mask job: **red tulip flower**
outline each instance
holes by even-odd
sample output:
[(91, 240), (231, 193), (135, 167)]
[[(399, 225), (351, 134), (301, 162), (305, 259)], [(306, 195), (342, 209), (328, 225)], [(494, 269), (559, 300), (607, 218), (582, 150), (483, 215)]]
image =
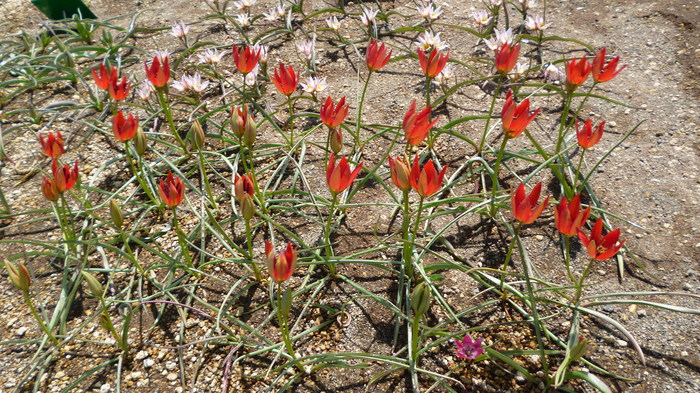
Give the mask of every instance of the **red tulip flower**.
[(235, 44), (233, 47), (233, 53), (234, 61), (238, 70), (243, 74), (246, 75), (252, 71), (258, 63), (260, 58), (260, 50), (253, 50), (250, 46), (242, 47), (238, 48)]
[(255, 189), (252, 175), (246, 175), (240, 176), (236, 175), (234, 182), (234, 196), (240, 203), (241, 214), (245, 220), (251, 220), (255, 212), (255, 208), (254, 197)]
[(336, 166), (335, 156), (332, 152), (328, 162), (327, 171), (327, 183), (330, 191), (334, 196), (342, 192), (348, 188), (355, 179), (359, 173), (363, 164), (361, 162), (352, 172), (345, 156), (342, 158)]
[(559, 232), (569, 237), (576, 235), (579, 228), (580, 229), (587, 219), (590, 213), (591, 208), (589, 207), (582, 211), (580, 209), (580, 194), (576, 194), (572, 199), (570, 204), (566, 197), (563, 197), (559, 204), (555, 209), (555, 224)]
[(240, 201), (245, 196), (253, 196), (255, 192), (254, 184), (252, 180), (252, 175), (244, 175), (240, 176), (236, 175), (234, 182), (234, 197)]
[(330, 95), (320, 109), (320, 116), (322, 121), (327, 127), (332, 128), (336, 127), (343, 123), (348, 113), (349, 109), (348, 105), (346, 103), (346, 98), (345, 96), (340, 99), (336, 105), (330, 97)]
[(504, 75), (511, 71), (515, 67), (519, 54), (520, 48), (520, 44), (517, 44), (511, 47), (507, 42), (501, 48), (496, 55), (496, 69), (500, 74)]
[(92, 75), (96, 85), (99, 89), (108, 90), (111, 81), (113, 76), (112, 75), (116, 78), (116, 71), (111, 68), (106, 68), (104, 64), (100, 64), (100, 66), (92, 69)]
[(599, 83), (608, 81), (614, 78), (622, 70), (628, 66), (625, 65), (618, 69), (616, 69), (619, 61), (619, 57), (616, 57), (606, 64), (605, 62), (606, 56), (606, 49), (602, 48), (594, 58), (592, 66), (592, 75), (595, 82)]
[(514, 100), (513, 93), (510, 89), (507, 94), (505, 103), (501, 112), (501, 117), (504, 133), (511, 138), (516, 137), (522, 133), (538, 113), (541, 108), (539, 108), (531, 114), (529, 113), (530, 105), (529, 99), (524, 100), (520, 105), (517, 105)]
[(78, 165), (77, 159), (75, 162), (72, 170), (68, 165), (63, 165), (65, 166), (59, 168), (55, 159), (54, 158), (52, 166), (52, 171), (54, 179), (53, 182), (55, 187), (58, 192), (63, 192), (71, 189), (75, 184), (79, 176)]
[(56, 158), (60, 156), (65, 151), (64, 146), (64, 141), (59, 130), (55, 133), (48, 133), (45, 140), (43, 135), (39, 134), (39, 140), (44, 154), (49, 157)]
[(416, 114), (416, 100), (414, 100), (405, 115), (403, 121), (403, 129), (405, 133), (405, 137), (408, 143), (414, 146), (419, 145), (426, 137), (431, 128), (436, 124), (439, 119), (439, 117), (431, 122), (430, 119), (431, 106), (426, 106), (420, 113)]
[(279, 283), (283, 282), (289, 279), (291, 276), (297, 263), (296, 249), (288, 242), (285, 251), (276, 256), (272, 244), (266, 239), (265, 244), (268, 270), (272, 279)]
[(129, 92), (131, 84), (128, 82), (126, 77), (122, 77), (121, 82), (119, 82), (116, 73), (113, 73), (108, 88), (109, 94), (111, 98), (117, 101), (124, 100), (127, 96)]
[(287, 67), (282, 63), (280, 63), (279, 69), (275, 69), (274, 74), (271, 79), (278, 91), (283, 94), (289, 96), (295, 91), (298, 85), (298, 76), (295, 72), (292, 66)]
[(130, 113), (127, 119), (121, 111), (117, 111), (119, 112), (114, 116), (113, 121), (113, 132), (116, 139), (122, 142), (125, 142), (133, 138), (136, 134), (138, 128), (139, 120)]
[(174, 177), (170, 170), (164, 182), (161, 178), (158, 189), (160, 197), (165, 204), (171, 207), (175, 207), (180, 204), (184, 196), (184, 185), (181, 179), (177, 177)]
[(149, 67), (147, 63), (144, 63), (145, 68), (148, 79), (154, 87), (159, 88), (165, 87), (169, 80), (170, 76), (170, 72), (169, 61), (167, 56), (162, 56), (156, 55), (154, 57), (150, 67)]
[(392, 180), (397, 187), (404, 192), (411, 191), (410, 172), (408, 166), (402, 159), (398, 157), (393, 160), (390, 155), (388, 158), (389, 162), (390, 172)]
[(511, 194), (512, 209), (514, 217), (523, 224), (529, 224), (535, 221), (540, 216), (547, 204), (549, 199), (549, 195), (539, 205), (537, 204), (541, 191), (542, 184), (540, 181), (533, 189), (529, 195), (526, 194), (524, 184), (520, 184), (516, 191)]
[(385, 44), (383, 42), (381, 45), (376, 41), (373, 40), (369, 45), (366, 52), (366, 61), (368, 68), (370, 72), (376, 71), (382, 68), (386, 65), (390, 58), (393, 50), (390, 50), (387, 52)]
[(436, 49), (431, 50), (430, 55), (426, 57), (426, 53), (420, 47), (418, 50), (418, 56), (420, 64), (424, 74), (429, 78), (433, 78), (440, 74), (445, 66), (449, 58), (449, 53), (443, 53)]
[(592, 67), (588, 62), (584, 55), (579, 61), (575, 58), (571, 60), (566, 62), (566, 73), (567, 77), (566, 82), (567, 89), (570, 91), (574, 91), (577, 87), (583, 84), (586, 80), (588, 76), (591, 71)]
[(588, 238), (580, 228), (577, 232), (579, 238), (587, 250), (590, 257), (599, 260), (605, 260), (614, 256), (621, 248), (625, 244), (625, 239), (618, 244), (620, 233), (620, 229), (615, 229), (604, 236), (602, 235), (603, 225), (602, 218), (599, 218), (595, 223)]
[(47, 200), (52, 201), (56, 201), (59, 199), (60, 193), (57, 189), (55, 183), (44, 176), (41, 189), (43, 194)]
[(589, 119), (584, 123), (583, 128), (579, 129), (578, 119), (576, 122), (576, 134), (578, 142), (582, 148), (586, 149), (591, 147), (598, 143), (602, 136), (605, 123), (605, 121), (603, 121), (594, 128), (592, 125), (592, 121)]
[(442, 171), (438, 173), (432, 160), (428, 161), (421, 171), (418, 157), (416, 154), (412, 167), (410, 175), (410, 183), (414, 190), (416, 190), (421, 197), (425, 198), (431, 196), (440, 189), (447, 168), (447, 164), (443, 167)]

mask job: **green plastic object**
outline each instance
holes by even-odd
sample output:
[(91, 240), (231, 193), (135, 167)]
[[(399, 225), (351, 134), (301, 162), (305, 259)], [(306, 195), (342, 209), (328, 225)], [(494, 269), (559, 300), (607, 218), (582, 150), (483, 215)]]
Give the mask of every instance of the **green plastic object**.
[(80, 0), (31, 0), (34, 5), (44, 14), (49, 18), (53, 20), (58, 20), (71, 18), (75, 15), (79, 15), (84, 19), (97, 19), (93, 12)]

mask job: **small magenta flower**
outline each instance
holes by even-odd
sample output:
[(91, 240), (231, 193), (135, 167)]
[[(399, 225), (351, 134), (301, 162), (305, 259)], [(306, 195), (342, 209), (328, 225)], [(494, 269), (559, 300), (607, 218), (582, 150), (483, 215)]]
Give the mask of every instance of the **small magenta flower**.
[(457, 347), (455, 354), (460, 357), (466, 359), (474, 359), (481, 355), (485, 351), (481, 346), (483, 339), (479, 338), (475, 342), (467, 333), (462, 340), (454, 339), (454, 342)]

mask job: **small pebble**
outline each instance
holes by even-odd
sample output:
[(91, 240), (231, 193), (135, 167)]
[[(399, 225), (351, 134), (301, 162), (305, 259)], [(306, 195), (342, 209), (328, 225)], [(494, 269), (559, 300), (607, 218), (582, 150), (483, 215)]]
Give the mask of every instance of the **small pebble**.
[(166, 377), (169, 381), (173, 381), (177, 380), (178, 377), (176, 373), (169, 373)]
[(155, 364), (155, 360), (148, 358), (150, 359), (145, 359), (143, 362), (144, 368), (146, 368), (147, 369), (151, 367)]
[(647, 313), (645, 309), (638, 309), (637, 312), (637, 317), (639, 318), (643, 318), (647, 316)]
[(688, 283), (684, 283), (683, 285), (683, 289), (687, 291), (691, 290), (692, 288), (692, 286)]
[(137, 353), (135, 357), (136, 360), (142, 360), (148, 357), (149, 355), (149, 353), (147, 351), (143, 350)]
[(17, 336), (21, 337), (29, 330), (28, 327), (23, 326), (19, 328), (15, 331), (15, 332)]
[(690, 354), (686, 351), (681, 351), (680, 355), (682, 356), (680, 357), (688, 357), (689, 355)]
[(616, 339), (616, 344), (620, 347), (627, 347), (628, 343), (624, 340), (618, 339), (617, 341)]
[(520, 385), (521, 385), (525, 384), (527, 380), (526, 379), (524, 375), (519, 371), (518, 371), (515, 378), (517, 383)]
[(106, 384), (101, 385), (100, 389), (100, 393), (107, 393), (111, 391), (111, 385), (108, 383), (104, 383)]
[(173, 361), (167, 361), (165, 364), (165, 368), (168, 370), (174, 370), (177, 366), (177, 364)]
[(603, 306), (603, 311), (608, 312), (606, 313), (611, 313), (615, 312), (615, 307), (612, 305), (608, 304)]

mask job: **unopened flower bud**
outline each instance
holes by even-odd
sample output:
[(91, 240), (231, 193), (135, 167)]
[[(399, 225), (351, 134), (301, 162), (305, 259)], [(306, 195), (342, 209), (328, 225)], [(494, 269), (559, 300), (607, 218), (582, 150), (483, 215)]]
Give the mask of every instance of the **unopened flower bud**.
[(256, 210), (254, 201), (252, 196), (245, 194), (240, 200), (240, 204), (241, 214), (246, 221), (251, 220), (254, 215)]
[(245, 122), (245, 128), (243, 138), (243, 144), (249, 148), (253, 146), (255, 142), (257, 134), (257, 126), (253, 117), (250, 113), (249, 113)]
[(116, 227), (121, 229), (123, 224), (123, 215), (121, 210), (119, 206), (115, 200), (111, 198), (110, 203), (110, 210), (111, 218), (113, 223)]
[(332, 151), (336, 154), (340, 153), (343, 147), (342, 134), (342, 133), (339, 128), (335, 127), (337, 128), (332, 128), (330, 131), (330, 144)]
[(31, 281), (30, 275), (26, 267), (23, 262), (16, 264), (6, 259), (5, 261), (5, 265), (8, 271), (9, 278), (11, 283), (17, 288), (24, 292), (28, 291)]
[(411, 305), (414, 312), (415, 317), (419, 318), (429, 309), (431, 300), (431, 292), (429, 287), (424, 283), (426, 282), (422, 282), (416, 286), (411, 296)]
[(205, 137), (203, 129), (200, 122), (196, 119), (195, 119), (187, 135), (187, 139), (193, 148), (199, 150), (203, 147)]
[(138, 126), (136, 134), (134, 138), (134, 147), (138, 155), (141, 156), (146, 152), (148, 146), (147, 142), (147, 138), (142, 128)]
[(586, 352), (587, 348), (588, 342), (587, 340), (579, 340), (573, 347), (570, 352), (571, 363), (572, 362), (574, 362), (578, 360), (584, 356)]
[(83, 270), (81, 273), (88, 286), (89, 289), (92, 295), (97, 298), (102, 298), (104, 293), (104, 289), (101, 283), (97, 280), (95, 276), (94, 276), (88, 272)]

